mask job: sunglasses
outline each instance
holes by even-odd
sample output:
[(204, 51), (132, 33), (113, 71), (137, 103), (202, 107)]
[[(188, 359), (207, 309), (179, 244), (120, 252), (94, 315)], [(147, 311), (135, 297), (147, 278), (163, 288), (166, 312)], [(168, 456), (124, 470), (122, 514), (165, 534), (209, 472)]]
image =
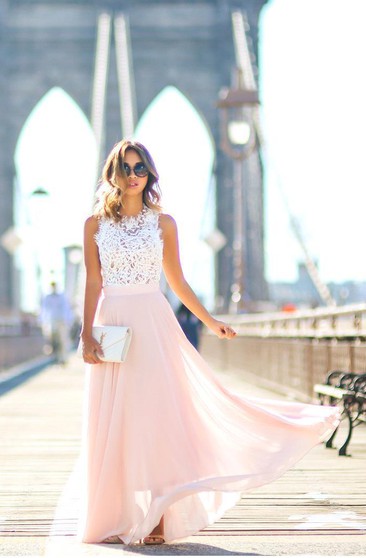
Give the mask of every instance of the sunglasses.
[(128, 177), (129, 177), (132, 171), (138, 177), (145, 177), (147, 176), (149, 171), (148, 170), (144, 163), (140, 162), (138, 162), (131, 170), (131, 167), (126, 163), (124, 163), (124, 170), (127, 176)]

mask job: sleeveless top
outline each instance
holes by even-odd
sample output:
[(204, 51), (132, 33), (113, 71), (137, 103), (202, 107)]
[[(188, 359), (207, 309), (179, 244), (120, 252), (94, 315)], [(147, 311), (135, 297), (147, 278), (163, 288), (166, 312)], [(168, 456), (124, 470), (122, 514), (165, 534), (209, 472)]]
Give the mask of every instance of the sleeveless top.
[(134, 216), (122, 216), (121, 220), (117, 222), (109, 218), (100, 219), (98, 231), (94, 235), (99, 251), (103, 281), (103, 286), (137, 284), (159, 283), (162, 268), (163, 246), (159, 224), (159, 212), (154, 211), (144, 204), (142, 211)]

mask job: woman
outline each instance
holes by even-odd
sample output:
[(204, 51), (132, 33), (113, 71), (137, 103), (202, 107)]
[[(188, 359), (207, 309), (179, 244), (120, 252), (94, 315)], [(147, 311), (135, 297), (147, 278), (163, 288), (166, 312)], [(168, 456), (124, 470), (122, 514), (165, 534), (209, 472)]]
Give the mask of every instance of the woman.
[[(218, 383), (209, 367), (186, 338), (159, 286), (162, 266), (169, 285), (184, 305), (220, 338), (231, 339), (237, 334), (229, 325), (217, 320), (207, 312), (185, 280), (180, 263), (177, 230), (174, 218), (161, 212), (159, 203), (158, 174), (149, 152), (138, 142), (123, 140), (114, 147), (107, 159), (102, 173), (102, 186), (94, 215), (87, 219), (85, 226), (86, 291), (82, 335), (84, 360), (89, 366), (88, 410), (85, 425), (86, 489), (85, 514), (80, 524), (83, 542), (122, 542), (129, 544), (142, 539), (145, 544), (158, 544), (191, 535), (216, 520), (239, 499), (241, 491), (270, 482), (282, 474), (314, 446), (331, 434), (338, 423), (338, 413), (334, 408), (272, 401), (262, 407), (257, 400), (244, 400), (229, 392)], [(101, 347), (92, 336), (92, 323), (131, 326), (133, 335), (127, 360), (123, 364), (101, 362)]]

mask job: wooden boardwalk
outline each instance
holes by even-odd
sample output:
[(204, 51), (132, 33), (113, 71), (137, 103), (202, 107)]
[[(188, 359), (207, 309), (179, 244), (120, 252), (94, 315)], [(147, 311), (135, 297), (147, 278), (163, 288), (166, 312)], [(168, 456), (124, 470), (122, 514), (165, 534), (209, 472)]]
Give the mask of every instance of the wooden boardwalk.
[[(83, 378), (83, 367), (80, 361), (73, 359), (67, 368), (52, 366), (0, 398), (0, 428), (1, 434), (0, 457), (0, 556), (50, 555), (50, 538), (54, 543), (52, 555), (57, 555), (55, 549), (61, 540), (74, 534), (75, 522), (73, 516), (58, 523), (54, 519), (56, 507), (78, 456), (81, 425)], [(222, 537), (244, 537), (253, 541), (269, 540), (275, 537), (297, 537), (316, 536), (319, 542), (323, 536), (327, 540), (350, 541), (350, 545), (357, 550), (350, 554), (362, 555), (363, 544), (366, 553), (365, 532), (366, 526), (366, 428), (361, 426), (356, 429), (350, 448), (353, 457), (338, 457), (337, 452), (318, 445), (295, 467), (274, 483), (243, 495), (240, 503), (215, 524), (188, 540), (205, 544)], [(217, 375), (230, 388), (257, 395), (269, 394), (238, 381), (230, 373)], [(103, 556), (112, 551), (112, 545), (79, 545), (84, 547), (98, 546), (98, 553), (78, 550), (78, 555)]]

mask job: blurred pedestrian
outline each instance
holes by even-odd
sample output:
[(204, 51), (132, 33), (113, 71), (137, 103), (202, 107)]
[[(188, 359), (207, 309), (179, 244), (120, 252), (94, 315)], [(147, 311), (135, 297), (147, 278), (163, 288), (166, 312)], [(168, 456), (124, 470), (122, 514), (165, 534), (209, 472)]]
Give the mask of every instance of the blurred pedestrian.
[(188, 339), (194, 347), (198, 350), (199, 347), (200, 333), (202, 327), (202, 323), (183, 303), (177, 308), (176, 315), (179, 323), (183, 331)]
[(42, 301), (41, 308), (41, 315), (42, 329), (52, 348), (52, 352), (60, 364), (66, 364), (70, 345), (70, 328), (73, 322), (73, 313), (69, 302), (65, 294), (58, 291), (56, 282), (50, 282), (51, 293), (45, 296)]

